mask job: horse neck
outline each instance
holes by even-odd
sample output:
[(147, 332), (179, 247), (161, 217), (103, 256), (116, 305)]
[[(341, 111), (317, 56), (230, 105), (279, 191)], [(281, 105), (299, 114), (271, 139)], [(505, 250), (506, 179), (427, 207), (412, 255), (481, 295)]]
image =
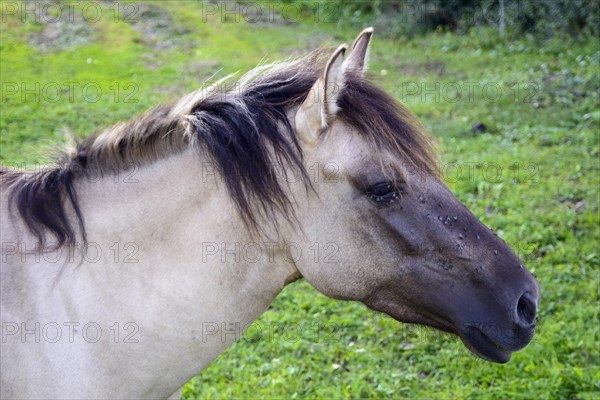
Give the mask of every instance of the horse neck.
[[(116, 243), (122, 247), (129, 243), (135, 244), (140, 263), (159, 259), (161, 263), (147, 266), (152, 269), (167, 269), (174, 273), (190, 274), (187, 278), (193, 279), (197, 273), (202, 275), (197, 284), (205, 289), (208, 282), (219, 280), (232, 288), (238, 285), (252, 290), (255, 282), (264, 292), (270, 284), (280, 291), (287, 277), (296, 271), (285, 259), (279, 245), (252, 237), (244, 225), (223, 183), (212, 162), (198, 154), (195, 150), (190, 149), (181, 153), (142, 167), (129, 170), (113, 176), (107, 176), (98, 182), (84, 181), (77, 189), (85, 221), (88, 240), (99, 244)], [(267, 256), (259, 258), (245, 254), (251, 246), (269, 247)], [(240, 291), (235, 294), (248, 294)]]
[[(79, 181), (76, 188), (85, 222), (87, 237), (93, 252), (82, 265), (76, 260), (65, 268), (52, 289), (47, 281), (36, 285), (46, 297), (37, 319), (76, 321), (82, 320), (108, 323), (133, 321), (140, 327), (142, 347), (129, 346), (121, 349), (122, 353), (102, 355), (98, 362), (107, 364), (106, 370), (117, 368), (114, 363), (142, 357), (149, 370), (154, 369), (160, 373), (154, 378), (169, 385), (181, 386), (240, 336), (242, 329), (250, 324), (264, 312), (289, 279), (297, 274), (295, 267), (286, 261), (278, 245), (265, 246), (250, 237), (231, 201), (219, 174), (202, 172), (215, 170), (194, 151), (187, 150), (155, 163), (114, 176), (107, 176), (98, 181)], [(102, 258), (88, 261), (95, 256), (97, 247), (102, 253)], [(261, 248), (262, 256), (258, 259), (254, 256), (256, 248)], [(210, 325), (210, 336), (205, 330)], [(148, 354), (148, 348), (157, 349)]]

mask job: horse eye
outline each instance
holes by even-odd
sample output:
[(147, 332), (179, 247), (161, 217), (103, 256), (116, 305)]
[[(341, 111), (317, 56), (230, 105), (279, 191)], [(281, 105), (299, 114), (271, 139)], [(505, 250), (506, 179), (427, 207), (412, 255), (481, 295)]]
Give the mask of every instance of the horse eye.
[(388, 204), (394, 202), (400, 198), (401, 190), (396, 187), (390, 182), (383, 182), (375, 185), (369, 189), (366, 193), (370, 200), (376, 203), (381, 204)]

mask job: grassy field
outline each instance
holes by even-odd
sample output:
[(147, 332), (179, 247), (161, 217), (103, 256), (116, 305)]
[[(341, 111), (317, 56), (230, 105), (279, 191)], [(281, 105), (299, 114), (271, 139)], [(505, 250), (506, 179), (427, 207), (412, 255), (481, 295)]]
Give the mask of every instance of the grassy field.
[[(287, 287), (253, 329), (183, 389), (183, 398), (388, 398), (540, 398), (591, 399), (600, 397), (600, 375), (598, 299), (600, 253), (598, 208), (599, 170), (599, 50), (597, 41), (548, 40), (541, 44), (528, 37), (503, 41), (490, 29), (461, 36), (441, 32), (409, 40), (391, 40), (375, 36), (370, 65), (375, 81), (410, 106), (440, 141), (445, 176), (449, 186), (472, 211), (516, 249), (542, 285), (542, 298), (536, 338), (506, 365), (488, 363), (472, 356), (457, 338), (427, 329), (404, 325), (357, 304), (329, 300), (301, 280)], [(47, 161), (48, 149), (61, 143), (65, 128), (81, 136), (188, 92), (212, 76), (250, 69), (260, 62), (300, 55), (321, 45), (332, 46), (351, 41), (362, 27), (338, 26), (323, 15), (298, 22), (280, 16), (252, 23), (234, 13), (208, 10), (196, 2), (131, 3), (132, 8), (116, 7), (111, 2), (91, 3), (103, 12), (100, 19), (86, 24), (81, 16), (86, 3), (79, 2), (71, 21), (59, 16), (60, 23), (48, 24), (48, 18), (23, 17), (2, 5), (0, 162), (11, 167)]]

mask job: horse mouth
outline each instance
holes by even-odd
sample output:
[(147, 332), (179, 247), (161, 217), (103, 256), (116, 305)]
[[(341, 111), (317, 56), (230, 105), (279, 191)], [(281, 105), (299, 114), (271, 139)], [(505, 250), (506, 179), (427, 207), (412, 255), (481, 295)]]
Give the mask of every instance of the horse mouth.
[(456, 324), (441, 316), (431, 313), (425, 314), (424, 312), (413, 309), (411, 317), (406, 317), (406, 309), (399, 309), (393, 304), (379, 298), (373, 298), (364, 302), (371, 308), (378, 311), (384, 312), (399, 321), (408, 323), (412, 323), (429, 326), (435, 329), (454, 334), (459, 336), (466, 347), (477, 356), (489, 361), (499, 363), (505, 363), (509, 361), (513, 352), (498, 344), (482, 331), (472, 324), (464, 325), (464, 329), (460, 329)]
[(467, 348), (480, 357), (489, 361), (500, 363), (505, 363), (510, 360), (512, 353), (511, 351), (499, 345), (488, 336), (476, 327), (470, 326), (465, 331), (461, 332), (459, 336)]

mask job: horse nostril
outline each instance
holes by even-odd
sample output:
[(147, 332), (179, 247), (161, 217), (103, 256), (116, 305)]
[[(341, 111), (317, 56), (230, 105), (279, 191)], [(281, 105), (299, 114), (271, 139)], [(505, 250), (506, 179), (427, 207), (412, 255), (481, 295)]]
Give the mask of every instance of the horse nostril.
[(536, 309), (536, 302), (533, 296), (530, 292), (525, 292), (520, 298), (517, 305), (517, 312), (518, 320), (519, 324), (525, 326), (529, 326), (533, 325), (535, 321)]

